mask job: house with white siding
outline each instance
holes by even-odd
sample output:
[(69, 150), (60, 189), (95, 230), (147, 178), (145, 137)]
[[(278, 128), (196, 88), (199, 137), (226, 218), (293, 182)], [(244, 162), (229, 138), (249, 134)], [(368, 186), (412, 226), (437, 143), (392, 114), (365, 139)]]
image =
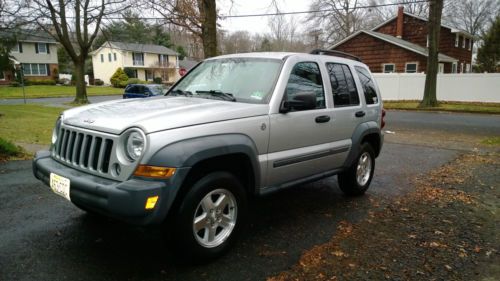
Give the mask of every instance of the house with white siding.
[[(11, 59), (16, 67), (22, 67), (24, 75), (24, 79), (29, 80), (50, 80), (56, 77), (58, 69), (57, 42), (47, 33), (39, 31), (29, 31), (23, 30), (16, 33), (17, 42), (13, 46), (10, 51)], [(0, 71), (0, 84), (7, 84), (15, 80), (15, 75), (10, 71)], [(7, 32), (0, 33), (0, 38), (6, 38), (12, 35)]]
[(178, 53), (164, 46), (159, 45), (131, 43), (107, 41), (100, 47), (91, 53), (92, 58), (94, 78), (102, 80), (105, 84), (110, 84), (110, 79), (118, 68), (129, 68), (133, 74), (131, 78), (136, 78), (146, 81), (153, 81), (154, 78), (160, 77), (163, 83), (173, 83), (180, 78), (179, 72)]

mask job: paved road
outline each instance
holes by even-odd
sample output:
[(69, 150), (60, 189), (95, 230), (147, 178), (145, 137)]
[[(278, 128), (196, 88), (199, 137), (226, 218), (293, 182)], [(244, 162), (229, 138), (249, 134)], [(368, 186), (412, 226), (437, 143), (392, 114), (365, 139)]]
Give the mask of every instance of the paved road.
[[(461, 132), (486, 135), (500, 134), (500, 115), (471, 114), (467, 113), (426, 112), (398, 111), (389, 111), (387, 115), (387, 130), (398, 130), (412, 128), (410, 129), (438, 130), (450, 132)], [(27, 99), (28, 103), (44, 104), (60, 106), (73, 100), (70, 96), (66, 98), (47, 98)], [(90, 103), (95, 103), (123, 98), (122, 97), (114, 95), (116, 96), (89, 96)], [(25, 101), (21, 99), (0, 99), (0, 104), (21, 104)]]
[[(257, 200), (253, 209), (250, 226), (240, 242), (228, 255), (207, 265), (193, 267), (178, 264), (161, 238), (157, 229), (133, 227), (109, 220), (90, 216), (77, 209), (33, 178), (29, 161), (8, 162), (0, 165), (0, 280), (262, 280), (295, 264), (303, 251), (329, 240), (342, 220), (356, 222), (387, 199), (411, 191), (410, 180), (416, 175), (426, 172), (451, 160), (460, 151), (417, 145), (392, 143), (388, 139), (377, 162), (376, 173), (370, 189), (364, 197), (351, 199), (344, 197), (339, 191), (335, 177), (282, 192)], [(434, 131), (446, 130), (448, 126), (474, 135), (478, 128), (481, 133), (499, 134), (498, 126), (489, 121), (499, 117), (487, 117), (485, 122), (476, 121), (486, 117), (467, 114), (454, 116), (431, 113), (391, 112), (388, 117), (388, 130), (408, 131), (421, 126)], [(420, 117), (433, 122), (421, 122)]]
[[(28, 104), (43, 104), (55, 106), (64, 106), (64, 104), (72, 102), (74, 99), (74, 97), (62, 97), (58, 98), (40, 98), (28, 99), (26, 100)], [(95, 103), (107, 101), (116, 99), (120, 99), (123, 97), (120, 95), (110, 95), (106, 96), (90, 96), (88, 97), (91, 103)], [(21, 99), (0, 99), (0, 104), (23, 104), (25, 100)]]
[(465, 113), (428, 112), (396, 111), (389, 111), (387, 114), (387, 130), (426, 130), (443, 131), (453, 133), (477, 134), (484, 135), (495, 135), (500, 136), (500, 115), (473, 114)]

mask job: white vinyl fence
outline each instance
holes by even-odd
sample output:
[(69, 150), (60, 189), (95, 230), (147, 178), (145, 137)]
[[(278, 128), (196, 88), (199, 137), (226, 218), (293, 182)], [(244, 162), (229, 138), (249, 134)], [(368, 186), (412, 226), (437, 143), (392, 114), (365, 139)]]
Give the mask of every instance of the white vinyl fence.
[[(500, 103), (500, 73), (483, 74), (439, 74), (437, 80), (437, 99), (441, 101), (485, 102)], [(425, 74), (420, 73), (416, 74), (396, 73), (385, 74), (383, 73), (372, 73), (381, 91), (383, 100), (421, 100), (423, 96), (425, 81)]]

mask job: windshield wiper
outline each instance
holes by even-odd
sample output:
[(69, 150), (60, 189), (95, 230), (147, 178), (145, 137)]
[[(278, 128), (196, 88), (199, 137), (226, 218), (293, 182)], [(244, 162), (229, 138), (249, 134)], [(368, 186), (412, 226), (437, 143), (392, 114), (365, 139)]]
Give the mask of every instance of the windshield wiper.
[(168, 95), (177, 96), (185, 96), (190, 97), (194, 95), (189, 91), (185, 91), (177, 89), (175, 90), (174, 90), (168, 93)]
[(232, 101), (235, 102), (236, 100), (236, 98), (230, 93), (225, 93), (221, 91), (217, 90), (208, 90), (210, 91), (204, 90), (199, 90), (195, 92), (198, 94), (209, 94), (214, 97), (218, 97), (228, 101)]

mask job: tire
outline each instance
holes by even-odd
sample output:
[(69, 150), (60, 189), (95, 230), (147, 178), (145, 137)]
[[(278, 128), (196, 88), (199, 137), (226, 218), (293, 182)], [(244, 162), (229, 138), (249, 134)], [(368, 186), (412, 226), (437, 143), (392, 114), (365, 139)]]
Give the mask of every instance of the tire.
[(234, 243), (241, 232), (246, 220), (247, 212), (247, 200), (245, 191), (238, 179), (228, 172), (213, 172), (196, 181), (183, 199), (174, 217), (172, 244), (178, 255), (186, 261), (197, 263), (207, 261), (218, 257), (225, 253)]
[[(375, 166), (375, 155), (374, 151), (372, 147), (369, 143), (362, 143), (360, 151), (355, 162), (345, 171), (338, 175), (338, 180), (339, 186), (343, 193), (348, 196), (359, 196), (364, 194), (369, 187), (374, 174)], [(359, 174), (357, 173), (359, 168)]]

